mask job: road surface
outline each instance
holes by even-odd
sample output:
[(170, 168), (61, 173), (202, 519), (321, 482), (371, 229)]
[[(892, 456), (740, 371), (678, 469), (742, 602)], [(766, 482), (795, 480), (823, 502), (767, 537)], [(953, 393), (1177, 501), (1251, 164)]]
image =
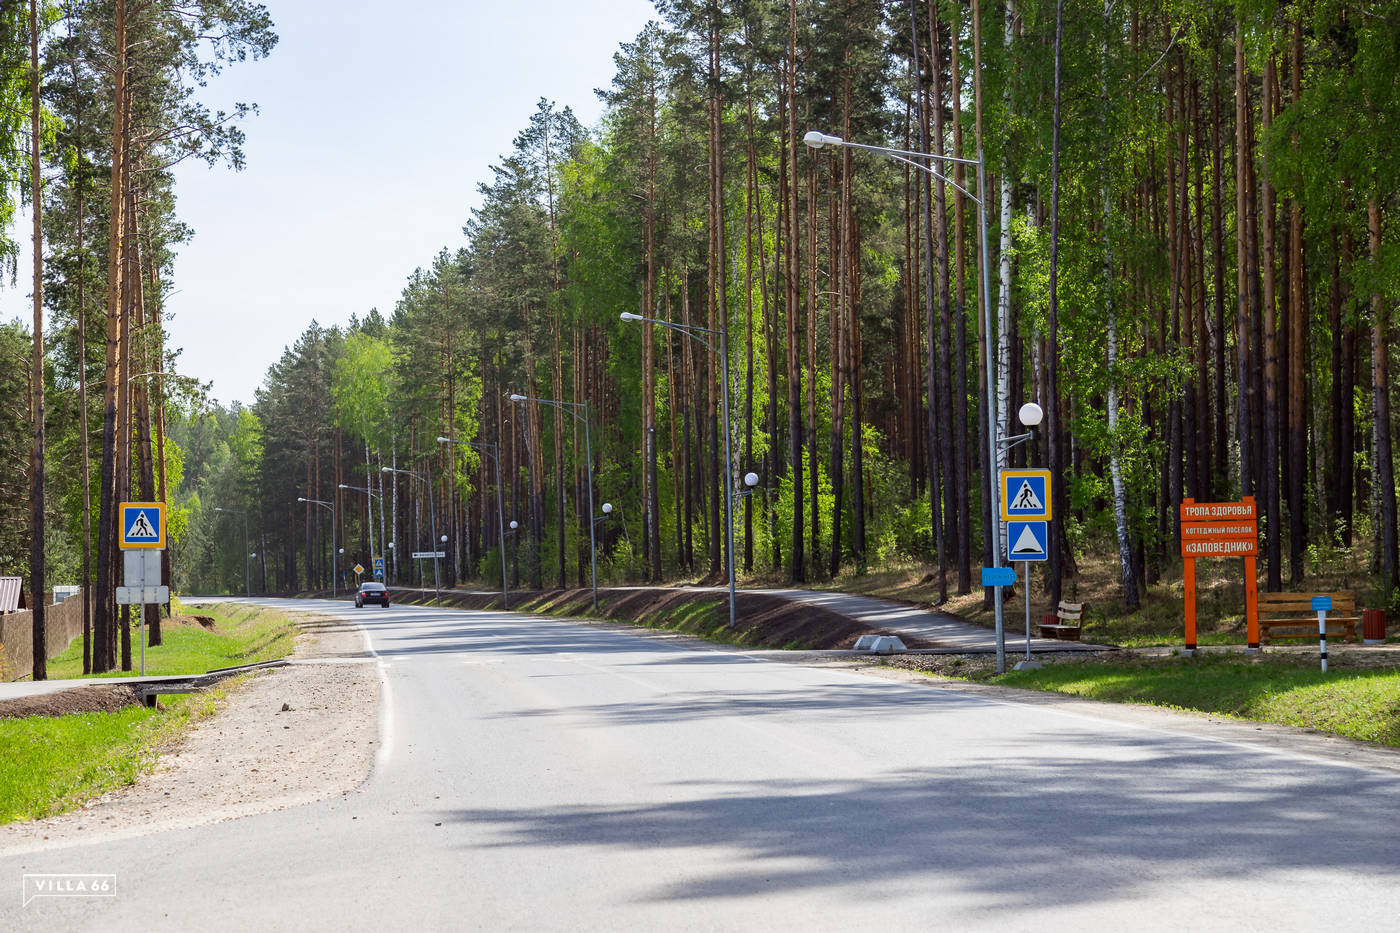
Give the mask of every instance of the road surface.
[[(447, 929), (1106, 930), (1393, 928), (1400, 902), (1400, 774), (1131, 723), (978, 691), (905, 683), (844, 670), (775, 662), (737, 651), (528, 616), (396, 606), (386, 610), (294, 601), (295, 608), (349, 614), (363, 622), (386, 679), (380, 758), (370, 779), (351, 797), (199, 828), (0, 858), (0, 929), (51, 930)], [(23, 873), (116, 873), (115, 897), (37, 898), (22, 906)]]

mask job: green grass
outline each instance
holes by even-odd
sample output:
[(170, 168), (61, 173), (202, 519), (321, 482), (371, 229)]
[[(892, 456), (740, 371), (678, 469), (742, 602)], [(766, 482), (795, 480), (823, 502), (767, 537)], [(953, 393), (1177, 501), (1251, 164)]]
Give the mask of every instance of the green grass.
[[(131, 783), (153, 767), (160, 750), (177, 739), (195, 721), (213, 712), (228, 686), (205, 693), (166, 699), (163, 711), (136, 705), (116, 712), (0, 720), (0, 823), (39, 818), (67, 811), (100, 794)], [(216, 619), (214, 631), (195, 625), (163, 625), (163, 646), (146, 649), (147, 674), (184, 674), (284, 657), (291, 649), (296, 624), (282, 612), (234, 604), (197, 610)], [(48, 664), (50, 678), (81, 677), (81, 641)], [(114, 671), (109, 676), (130, 676), (131, 672)], [(139, 646), (133, 645), (134, 667)]]
[[(215, 629), (211, 631), (196, 625), (162, 623), (162, 645), (146, 648), (146, 674), (153, 675), (203, 673), (208, 670), (281, 658), (291, 652), (295, 624), (283, 613), (271, 609), (233, 604), (218, 604), (197, 611), (215, 619)], [(48, 662), (49, 679), (82, 677), (82, 642), (77, 639), (64, 653)], [(140, 668), (137, 629), (132, 629), (132, 671), (114, 671), (102, 676), (130, 676)], [(188, 610), (177, 604), (176, 616), (185, 614)]]
[(0, 781), (0, 823), (41, 818), (65, 812), (102, 793), (135, 782), (138, 776), (151, 770), (162, 747), (175, 740), (193, 722), (213, 712), (224, 690), (170, 699), (164, 711), (137, 705), (116, 712), (0, 720)]
[(1011, 672), (992, 679), (993, 683), (1083, 696), (1105, 701), (1143, 703), (1224, 715), (1247, 720), (1297, 726), (1392, 746), (1400, 746), (1400, 671), (1386, 670), (1335, 669), (1324, 675), (1315, 657), (1297, 660), (1279, 657), (1200, 656), (1193, 658), (1149, 658), (1111, 662), (1076, 662), (1052, 664), (1038, 671)]

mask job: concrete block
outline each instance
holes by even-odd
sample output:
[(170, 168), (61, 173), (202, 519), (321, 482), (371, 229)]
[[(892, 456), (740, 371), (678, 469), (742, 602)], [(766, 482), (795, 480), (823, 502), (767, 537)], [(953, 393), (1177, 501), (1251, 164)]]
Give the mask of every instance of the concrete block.
[(854, 650), (861, 651), (866, 651), (870, 650), (877, 636), (873, 634), (865, 634), (860, 636), (854, 646)]
[(885, 654), (902, 653), (907, 650), (901, 639), (896, 636), (879, 636), (874, 639), (870, 649), (872, 653), (881, 654)]

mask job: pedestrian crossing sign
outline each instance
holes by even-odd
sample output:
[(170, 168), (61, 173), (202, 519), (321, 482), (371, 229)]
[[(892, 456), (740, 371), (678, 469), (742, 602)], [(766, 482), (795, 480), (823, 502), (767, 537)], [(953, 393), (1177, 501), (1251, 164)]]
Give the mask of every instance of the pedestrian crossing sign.
[(166, 549), (166, 517), (165, 504), (161, 502), (122, 502), (119, 509), (120, 531), (119, 548), (124, 549)]
[(1008, 469), (1000, 471), (1001, 517), (1003, 521), (1034, 519), (1039, 520), (1048, 520), (1052, 518), (1050, 471), (1045, 469)]
[(1014, 520), (1007, 523), (1008, 562), (1042, 562), (1048, 560), (1048, 524), (1045, 520), (1023, 521)]

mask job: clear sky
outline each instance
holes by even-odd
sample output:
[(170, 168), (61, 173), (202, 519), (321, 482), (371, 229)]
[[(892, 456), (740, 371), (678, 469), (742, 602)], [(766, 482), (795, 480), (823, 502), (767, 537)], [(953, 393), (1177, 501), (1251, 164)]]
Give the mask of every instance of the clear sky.
[[(177, 168), (178, 216), (194, 228), (195, 238), (180, 249), (169, 304), (171, 344), (183, 348), (179, 371), (214, 383), (212, 393), (220, 402), (251, 401), (268, 368), (313, 319), (332, 326), (375, 307), (389, 314), (408, 276), (443, 248), (465, 245), (461, 229), (479, 199), (476, 190), (543, 97), (571, 107), (587, 127), (595, 127), (602, 108), (593, 90), (611, 84), (614, 52), (656, 15), (649, 0), (397, 0), (265, 0), (281, 41), (266, 60), (236, 64), (211, 82), (203, 99), (226, 110), (233, 101), (256, 102), (261, 112), (245, 122), (247, 166), (241, 173), (194, 163)], [(0, 317), (28, 319), (27, 255), (21, 262), (19, 287), (0, 289)], [(27, 225), (15, 231), (27, 242)]]

